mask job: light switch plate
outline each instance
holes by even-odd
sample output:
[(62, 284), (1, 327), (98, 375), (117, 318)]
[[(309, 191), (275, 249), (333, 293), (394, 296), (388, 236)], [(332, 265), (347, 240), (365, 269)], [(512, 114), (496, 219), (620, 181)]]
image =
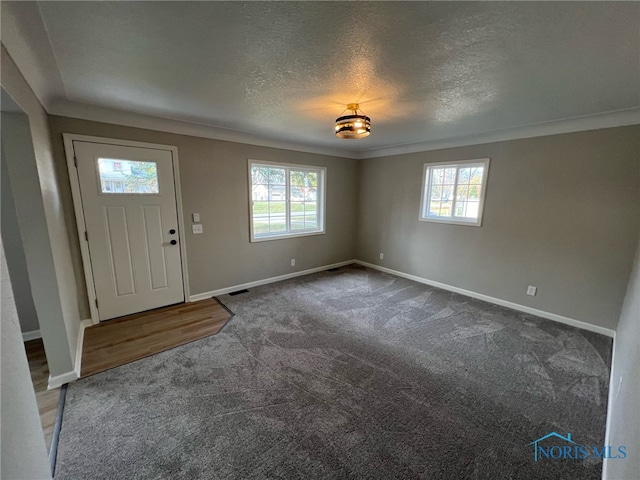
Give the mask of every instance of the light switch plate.
[(200, 222), (200, 214), (198, 213), (194, 213), (192, 214), (193, 222)]
[(201, 224), (193, 224), (192, 226), (192, 230), (193, 234), (202, 234), (203, 232), (203, 225)]
[(527, 291), (527, 295), (534, 296), (536, 295), (537, 291), (537, 287), (533, 286), (528, 286)]

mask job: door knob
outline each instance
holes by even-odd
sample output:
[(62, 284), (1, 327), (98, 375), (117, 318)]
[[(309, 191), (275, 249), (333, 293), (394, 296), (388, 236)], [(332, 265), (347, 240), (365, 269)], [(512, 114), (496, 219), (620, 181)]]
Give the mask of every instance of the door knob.
[(172, 245), (176, 245), (177, 243), (177, 241), (175, 240), (171, 240), (170, 243)]
[(169, 232), (171, 234), (175, 234), (176, 232), (176, 230), (174, 229), (170, 229)]

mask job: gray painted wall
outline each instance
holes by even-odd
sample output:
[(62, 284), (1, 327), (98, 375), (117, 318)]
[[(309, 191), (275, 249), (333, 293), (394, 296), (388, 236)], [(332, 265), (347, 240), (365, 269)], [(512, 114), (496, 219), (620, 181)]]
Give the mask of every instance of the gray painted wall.
[[(29, 121), (26, 115), (22, 114), (2, 112), (1, 151), (2, 161), (6, 166), (15, 205), (25, 259), (33, 302), (39, 321), (50, 372), (53, 376), (73, 371), (73, 359), (61, 308), (51, 246), (40, 188), (30, 133)], [(2, 231), (3, 237), (11, 233)]]
[(41, 427), (35, 395), (31, 380), (25, 351), (22, 341), (12, 288), (5, 260), (5, 252), (0, 240), (1, 302), (1, 358), (0, 391), (2, 415), (0, 426), (0, 478), (8, 480), (15, 479), (31, 479), (35, 480), (51, 478), (43, 432)]
[(32, 296), (31, 288), (23, 246), (11, 186), (9, 179), (7, 165), (2, 155), (1, 168), (0, 209), (1, 233), (7, 257), (7, 264), (14, 287), (14, 296), (22, 333), (40, 330), (37, 315)]
[(622, 460), (618, 459), (605, 460), (603, 479), (612, 480), (637, 478), (640, 471), (640, 311), (640, 244), (639, 242), (633, 271), (629, 283), (617, 329), (615, 341), (610, 399), (608, 407), (609, 422), (608, 435), (608, 445), (623, 445), (627, 447), (628, 457)]
[[(617, 324), (639, 232), (640, 204), (640, 126), (632, 126), (503, 142), (363, 160), (361, 164), (359, 218), (357, 253), (361, 260), (515, 303), (613, 329)], [(482, 227), (451, 225), (418, 221), (423, 163), (484, 158), (491, 158), (483, 223)], [(525, 295), (528, 284), (538, 286), (538, 294), (534, 297)], [(384, 261), (379, 260), (379, 252), (384, 252)]]
[(73, 374), (78, 334), (80, 323), (76, 287), (65, 221), (62, 216), (58, 179), (55, 173), (46, 113), (3, 46), (0, 50), (2, 68), (1, 73), (2, 88), (12, 99), (15, 104), (26, 116), (20, 119), (13, 117), (14, 126), (13, 131), (21, 133), (8, 135), (4, 115), (12, 115), (3, 113), (2, 148), (8, 159), (8, 168), (33, 296), (51, 375)]
[[(78, 292), (85, 292), (79, 246), (62, 137), (62, 133), (73, 133), (178, 146), (178, 150), (184, 212), (186, 227), (189, 282), (192, 295), (262, 279), (349, 260), (355, 259), (355, 240), (358, 160), (349, 159), (214, 140), (54, 116), (50, 116), (49, 121), (56, 160), (57, 175), (65, 180), (61, 182), (62, 203), (70, 237)], [(326, 234), (320, 235), (253, 243), (249, 243), (248, 159), (322, 166), (327, 168), (326, 191)], [(191, 215), (194, 211), (200, 214), (205, 234), (195, 235), (191, 233)], [(84, 306), (82, 315), (89, 317), (86, 295), (82, 294)], [(296, 267), (290, 267), (290, 258), (296, 258)]]
[[(640, 127), (635, 126), (542, 137), (357, 161), (347, 159), (233, 143), (53, 116), (49, 118), (59, 177), (67, 174), (61, 133), (66, 132), (176, 145), (179, 150), (185, 219), (195, 212), (201, 213), (205, 234), (196, 237), (187, 231), (187, 247), (191, 293), (195, 294), (354, 258), (534, 308), (613, 329), (617, 322), (634, 253), (640, 213), (640, 146), (636, 140)], [(328, 235), (253, 244), (249, 243), (246, 168), (248, 158), (328, 166)], [(418, 222), (422, 167), (425, 162), (491, 157), (483, 227), (474, 227)], [(85, 291), (70, 190), (63, 181), (61, 191), (80, 293)], [(539, 287), (535, 298), (525, 294), (527, 285)], [(289, 258), (296, 258), (298, 267), (289, 268)], [(385, 253), (385, 261), (378, 260), (380, 251)], [(354, 209), (354, 199), (358, 195), (359, 206)]]

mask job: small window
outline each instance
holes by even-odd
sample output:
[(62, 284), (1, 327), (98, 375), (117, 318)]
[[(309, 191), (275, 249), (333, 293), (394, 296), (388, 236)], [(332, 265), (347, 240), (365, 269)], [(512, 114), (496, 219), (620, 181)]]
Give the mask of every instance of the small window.
[(98, 167), (100, 179), (101, 192), (109, 194), (159, 194), (157, 166), (156, 162), (152, 162), (123, 160), (117, 160), (102, 158), (98, 158)]
[(249, 175), (250, 193), (249, 191), (251, 241), (258, 241), (324, 233), (324, 194), (325, 168), (274, 163), (266, 163), (249, 160)]
[(483, 206), (489, 165), (489, 158), (449, 163), (433, 163), (424, 165), (422, 197), (420, 220), (436, 222), (480, 226), (482, 221)]

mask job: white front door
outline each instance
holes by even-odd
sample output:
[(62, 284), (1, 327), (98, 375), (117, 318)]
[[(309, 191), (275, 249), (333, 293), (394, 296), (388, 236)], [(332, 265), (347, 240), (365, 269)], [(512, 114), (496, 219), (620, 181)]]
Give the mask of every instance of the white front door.
[(73, 140), (92, 271), (100, 321), (184, 301), (183, 283), (172, 151), (79, 141)]

